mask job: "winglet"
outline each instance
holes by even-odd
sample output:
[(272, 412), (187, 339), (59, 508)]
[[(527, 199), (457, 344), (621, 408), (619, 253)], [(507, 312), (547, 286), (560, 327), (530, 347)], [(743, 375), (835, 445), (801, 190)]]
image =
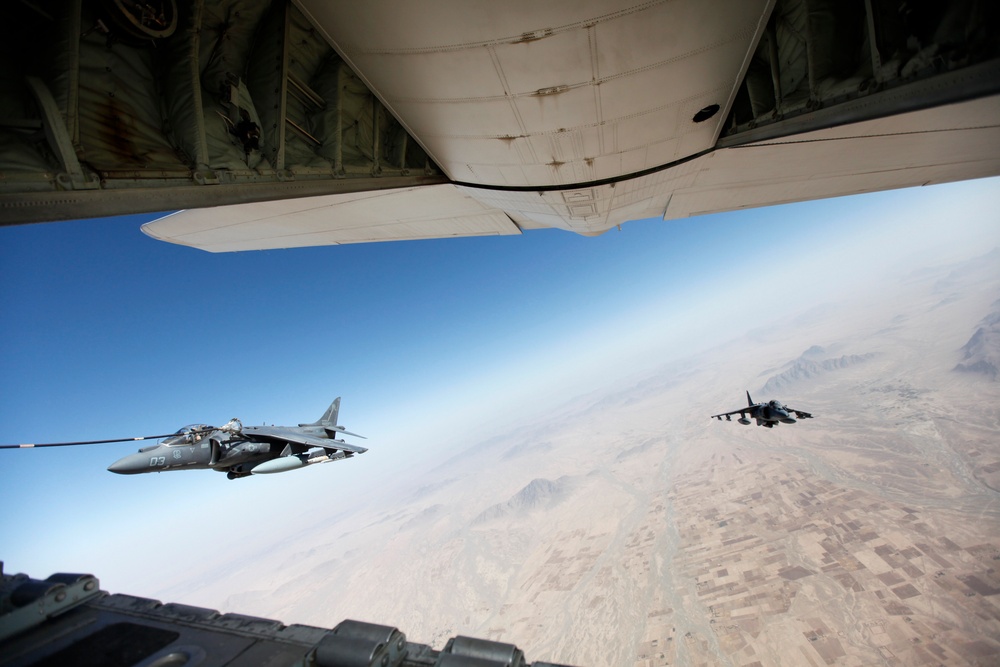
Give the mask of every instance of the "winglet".
[(748, 390), (747, 391), (748, 407), (752, 407), (754, 404)]

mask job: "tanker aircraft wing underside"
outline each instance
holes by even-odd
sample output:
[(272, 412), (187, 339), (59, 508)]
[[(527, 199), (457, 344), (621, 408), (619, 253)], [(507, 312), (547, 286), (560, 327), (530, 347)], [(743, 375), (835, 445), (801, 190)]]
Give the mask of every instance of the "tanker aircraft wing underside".
[(7, 111), (0, 115), (0, 225), (186, 209), (143, 226), (149, 236), (214, 252), (382, 241), (508, 234), (548, 227), (594, 236), (635, 218), (676, 219), (710, 213), (1000, 174), (1000, 6), (991, 2), (882, 0), (651, 0), (558, 3), (431, 0), (424, 2), (321, 0), (151, 0), (141, 3), (36, 0), (4, 4), (0, 35), (0, 86)]

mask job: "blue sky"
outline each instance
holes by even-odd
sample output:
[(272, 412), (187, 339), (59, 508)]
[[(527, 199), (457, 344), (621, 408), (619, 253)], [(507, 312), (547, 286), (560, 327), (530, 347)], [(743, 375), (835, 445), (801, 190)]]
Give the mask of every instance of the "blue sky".
[(291, 424), (317, 419), (334, 397), (343, 396), (341, 423), (369, 437), (370, 452), (350, 462), (231, 482), (211, 471), (125, 477), (106, 472), (106, 465), (137, 448), (134, 444), (0, 452), (0, 499), (8, 509), (0, 520), (0, 554), (8, 569), (44, 577), (55, 570), (92, 570), (113, 590), (136, 586), (149, 559), (195, 540), (227, 545), (290, 512), (323, 511), (363, 501), (363, 488), (518, 419), (523, 415), (636, 371), (732, 338), (784, 311), (850, 288), (864, 289), (878, 272), (919, 262), (941, 263), (1000, 246), (1000, 180), (994, 179), (666, 221), (635, 221), (595, 239), (552, 230), (510, 237), (373, 244), (214, 255), (149, 239), (138, 226), (156, 215), (0, 228), (0, 384), (0, 442), (9, 443), (111, 438), (170, 432), (189, 422), (222, 423), (235, 415), (247, 423)]

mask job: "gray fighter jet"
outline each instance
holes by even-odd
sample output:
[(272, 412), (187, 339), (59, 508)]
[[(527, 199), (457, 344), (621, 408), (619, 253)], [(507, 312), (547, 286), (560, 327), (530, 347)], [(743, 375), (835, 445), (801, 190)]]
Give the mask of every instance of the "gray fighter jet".
[(108, 467), (109, 471), (121, 474), (133, 474), (171, 470), (210, 469), (225, 472), (230, 480), (251, 475), (283, 472), (321, 463), (344, 459), (366, 452), (366, 448), (350, 444), (336, 437), (342, 435), (365, 437), (348, 431), (337, 423), (341, 398), (337, 397), (318, 421), (293, 427), (283, 426), (244, 426), (235, 418), (220, 428), (200, 423), (186, 426), (167, 436), (146, 436), (134, 438), (94, 441), (0, 446), (0, 448), (23, 448), (83, 445), (164, 438), (160, 443), (140, 449), (137, 453), (125, 456)]
[(741, 418), (737, 420), (740, 424), (747, 425), (751, 424), (749, 417), (755, 419), (758, 426), (764, 426), (772, 429), (776, 423), (781, 423), (791, 424), (796, 422), (796, 418), (792, 417), (791, 412), (799, 419), (806, 419), (814, 416), (810, 413), (790, 408), (775, 399), (765, 403), (754, 403), (747, 390), (748, 407), (711, 416), (721, 421), (724, 416), (730, 422), (732, 415), (739, 414)]

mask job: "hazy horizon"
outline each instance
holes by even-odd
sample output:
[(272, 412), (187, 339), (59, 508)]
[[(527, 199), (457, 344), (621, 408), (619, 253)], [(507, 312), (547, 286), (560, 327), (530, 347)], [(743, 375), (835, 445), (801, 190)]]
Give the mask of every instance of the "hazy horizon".
[[(6, 333), (0, 368), (4, 389), (2, 442), (11, 443), (123, 437), (168, 432), (191, 422), (297, 423), (316, 420), (333, 398), (342, 395), (341, 424), (368, 437), (369, 452), (354, 459), (283, 474), (230, 481), (212, 471), (123, 477), (104, 470), (136, 445), (1, 452), (0, 497), (18, 509), (2, 519), (4, 570), (44, 577), (55, 571), (92, 571), (106, 590), (155, 597), (186, 589), (202, 599), (174, 601), (208, 605), (218, 593), (189, 590), (208, 573), (244, 572), (250, 591), (281, 573), (254, 570), (252, 562), (309, 539), (310, 531), (347, 521), (360, 549), (366, 547), (364, 517), (384, 510), (418, 488), (446, 481), (440, 466), (466, 465), (515, 433), (526, 433), (524, 451), (551, 446), (554, 459), (532, 458), (541, 479), (577, 475), (603, 447), (633, 447), (669, 422), (665, 443), (704, 431), (720, 435), (705, 451), (747, 446), (732, 439), (818, 435), (842, 425), (819, 418), (773, 431), (708, 421), (707, 414), (739, 408), (748, 388), (757, 400), (775, 397), (799, 408), (796, 391), (758, 395), (779, 349), (791, 363), (813, 345), (830, 345), (829, 358), (866, 352), (844, 346), (834, 325), (887, 346), (881, 314), (888, 308), (913, 309), (911, 289), (922, 276), (986, 257), (1000, 246), (1000, 178), (718, 214), (678, 221), (637, 221), (595, 239), (554, 231), (533, 231), (516, 238), (466, 239), (213, 255), (145, 239), (137, 225), (151, 216), (1, 228), (0, 235), (0, 321)], [(617, 407), (580, 437), (579, 463), (560, 442), (544, 443), (546, 427), (556, 434), (580, 408), (636, 389), (646, 380), (670, 398), (667, 423)], [(504, 503), (515, 480), (490, 480), (487, 466), (466, 511), (493, 494)], [(810, 387), (803, 410), (824, 411), (823, 391)], [(986, 285), (996, 289), (1000, 265), (986, 260)], [(971, 336), (977, 319), (961, 311), (970, 321), (940, 323), (960, 329)], [(682, 466), (701, 476), (700, 460), (691, 453)], [(684, 395), (671, 394), (670, 381), (686, 387)], [(997, 396), (996, 384), (984, 379), (987, 395)], [(837, 383), (827, 387), (831, 397), (843, 395)], [(535, 660), (540, 654), (511, 636)], [(403, 626), (407, 619), (377, 621)]]

